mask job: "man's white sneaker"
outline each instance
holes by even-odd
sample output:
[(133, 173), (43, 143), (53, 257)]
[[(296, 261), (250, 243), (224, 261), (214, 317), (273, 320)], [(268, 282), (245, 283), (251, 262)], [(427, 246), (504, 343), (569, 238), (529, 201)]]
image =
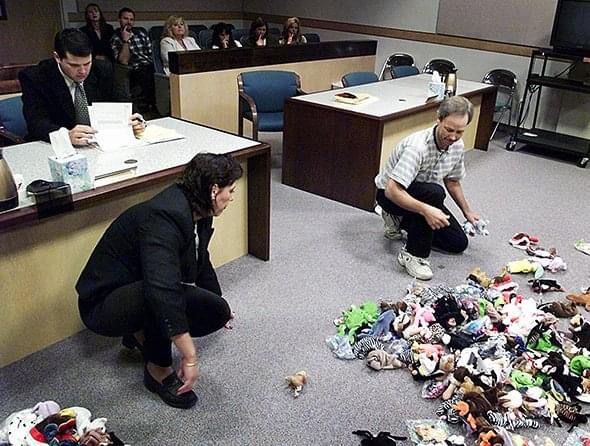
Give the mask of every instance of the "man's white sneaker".
[(409, 253), (403, 248), (398, 255), (398, 261), (400, 265), (404, 267), (409, 275), (416, 278), (420, 280), (429, 280), (433, 277), (433, 273), (430, 267), (429, 261), (423, 258), (418, 257), (414, 256)]
[(401, 220), (400, 216), (393, 215), (388, 213), (384, 210), (378, 205), (375, 208), (375, 212), (381, 216), (383, 220), (384, 224), (384, 235), (386, 239), (393, 240), (400, 240), (402, 237), (402, 233), (400, 228)]

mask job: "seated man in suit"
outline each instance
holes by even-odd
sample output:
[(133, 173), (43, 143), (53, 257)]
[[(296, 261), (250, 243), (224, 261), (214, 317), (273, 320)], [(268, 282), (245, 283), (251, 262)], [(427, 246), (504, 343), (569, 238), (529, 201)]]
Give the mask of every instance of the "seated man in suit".
[(141, 113), (154, 111), (155, 98), (154, 69), (151, 42), (148, 35), (144, 29), (134, 27), (135, 15), (134, 11), (125, 7), (118, 12), (120, 28), (116, 30), (111, 40), (111, 45), (116, 63), (125, 66), (129, 69), (128, 75), (130, 95), (138, 109)]
[(85, 145), (95, 132), (90, 126), (87, 106), (95, 101), (112, 101), (112, 73), (107, 64), (92, 60), (91, 45), (87, 37), (82, 31), (75, 29), (65, 29), (55, 35), (53, 58), (41, 61), (38, 65), (25, 69), (18, 74), (22, 89), (23, 112), (28, 128), (28, 140), (41, 140), (49, 141), (49, 133), (64, 127), (69, 130), (70, 139), (73, 145)]

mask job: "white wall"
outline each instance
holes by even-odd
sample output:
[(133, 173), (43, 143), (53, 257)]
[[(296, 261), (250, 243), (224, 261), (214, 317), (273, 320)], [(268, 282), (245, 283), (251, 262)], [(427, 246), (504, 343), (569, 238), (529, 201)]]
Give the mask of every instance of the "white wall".
[(358, 0), (325, 1), (309, 0), (283, 0), (279, 2), (275, 1), (271, 2), (266, 0), (243, 0), (243, 9), (247, 12), (257, 12), (275, 15), (297, 16), (352, 23), (388, 27), (416, 31), (435, 32), (438, 14), (438, 8), (439, 0), (370, 0), (360, 4)]

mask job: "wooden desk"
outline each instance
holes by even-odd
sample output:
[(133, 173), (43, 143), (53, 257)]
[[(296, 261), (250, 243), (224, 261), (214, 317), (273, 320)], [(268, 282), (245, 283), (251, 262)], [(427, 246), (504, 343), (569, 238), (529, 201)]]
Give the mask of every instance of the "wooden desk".
[(312, 92), (329, 89), (332, 82), (339, 81), (344, 74), (354, 71), (374, 71), (377, 42), (369, 40), (364, 41), (346, 41), (324, 42), (288, 47), (258, 48), (239, 48), (224, 50), (205, 50), (170, 53), (170, 91), (172, 116), (224, 130), (237, 133), (238, 100), (237, 77), (239, 73), (258, 70), (284, 70), (297, 72), (301, 77), (303, 91)]
[[(151, 121), (164, 127), (173, 128), (185, 135), (186, 139), (123, 150), (115, 155), (107, 154), (107, 160), (132, 158), (138, 160), (137, 175), (133, 178), (73, 195), (74, 210), (41, 220), (31, 200), (21, 191), (19, 208), (0, 213), (0, 282), (1, 286), (0, 339), (0, 367), (74, 334), (82, 328), (77, 309), (77, 297), (74, 287), (80, 273), (98, 240), (112, 220), (130, 206), (150, 198), (176, 179), (187, 162), (198, 152), (231, 153), (242, 165), (246, 174), (239, 180), (234, 202), (214, 223), (216, 231), (210, 246), (212, 262), (217, 266), (249, 253), (264, 260), (269, 260), (270, 234), (270, 146), (172, 118)], [(35, 179), (50, 179), (47, 157), (50, 153), (50, 145), (42, 141), (4, 148), (4, 155), (13, 173), (24, 175), (24, 185)], [(97, 150), (81, 149), (88, 157), (91, 168), (104, 161), (105, 154)]]
[[(373, 210), (376, 190), (374, 184), (374, 178), (399, 141), (410, 134), (434, 124), (439, 102), (425, 103), (430, 75), (417, 75), (398, 79), (357, 86), (340, 90), (368, 94), (372, 97), (357, 106), (335, 102), (334, 95), (339, 91), (327, 91), (289, 99), (285, 106), (285, 125), (283, 139), (282, 183), (366, 210)], [(496, 91), (496, 87), (481, 83), (459, 80), (458, 94), (468, 97), (474, 105), (474, 117), (463, 137), (466, 147), (486, 150), (491, 132)]]

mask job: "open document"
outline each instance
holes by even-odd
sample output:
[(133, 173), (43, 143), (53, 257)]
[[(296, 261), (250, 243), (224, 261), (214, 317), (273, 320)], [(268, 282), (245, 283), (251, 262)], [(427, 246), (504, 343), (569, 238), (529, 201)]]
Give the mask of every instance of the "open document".
[(88, 107), (91, 125), (97, 132), (95, 137), (100, 149), (106, 152), (113, 151), (125, 147), (138, 146), (138, 142), (135, 138), (132, 127), (128, 122), (132, 113), (132, 103), (121, 103), (97, 102)]

